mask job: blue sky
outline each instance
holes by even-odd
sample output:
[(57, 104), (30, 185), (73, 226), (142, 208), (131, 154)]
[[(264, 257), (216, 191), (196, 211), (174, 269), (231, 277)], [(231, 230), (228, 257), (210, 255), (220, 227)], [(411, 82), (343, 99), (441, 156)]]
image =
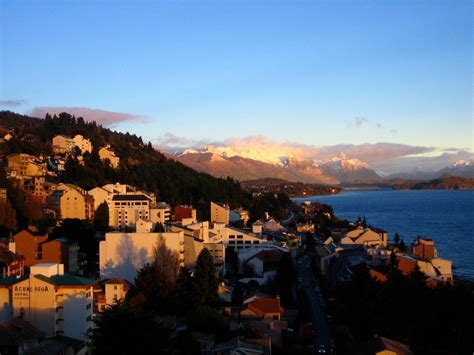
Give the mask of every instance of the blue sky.
[(312, 145), (389, 142), (438, 147), (472, 148), (472, 1), (296, 1), (227, 1), (21, 1), (0, 0), (0, 108), (25, 113), (40, 107), (74, 107), (97, 109), (128, 114), (113, 127), (142, 135), (149, 141), (168, 133), (189, 138), (215, 140), (259, 134), (280, 141), (289, 141)]

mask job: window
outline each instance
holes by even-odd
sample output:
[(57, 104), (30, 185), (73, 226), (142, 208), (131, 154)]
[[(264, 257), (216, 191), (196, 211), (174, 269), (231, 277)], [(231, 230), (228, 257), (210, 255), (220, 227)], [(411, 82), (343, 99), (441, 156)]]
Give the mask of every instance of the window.
[(118, 288), (118, 286), (116, 285), (114, 285), (114, 290), (117, 290)]
[(253, 241), (253, 244), (259, 244), (259, 241)]
[(90, 303), (88, 304), (87, 304), (86, 308), (88, 311), (91, 307), (91, 303)]
[(237, 235), (238, 240), (239, 239), (243, 239), (243, 235)]

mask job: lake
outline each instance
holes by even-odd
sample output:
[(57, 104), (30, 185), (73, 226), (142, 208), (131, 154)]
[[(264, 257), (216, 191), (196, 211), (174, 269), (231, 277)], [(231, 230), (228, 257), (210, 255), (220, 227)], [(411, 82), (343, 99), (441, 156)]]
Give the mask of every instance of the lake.
[(365, 217), (371, 225), (388, 230), (390, 240), (397, 231), (408, 245), (418, 236), (434, 239), (438, 252), (439, 257), (452, 260), (455, 275), (468, 278), (474, 279), (474, 191), (470, 190), (347, 190), (338, 195), (295, 198), (294, 201), (301, 202), (308, 200), (317, 201), (331, 205), (336, 215), (341, 218), (351, 220), (356, 220), (358, 216)]

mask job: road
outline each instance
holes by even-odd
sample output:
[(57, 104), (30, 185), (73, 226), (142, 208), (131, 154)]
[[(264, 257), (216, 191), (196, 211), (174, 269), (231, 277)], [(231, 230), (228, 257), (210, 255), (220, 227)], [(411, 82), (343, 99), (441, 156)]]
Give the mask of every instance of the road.
[(331, 339), (329, 326), (326, 312), (322, 309), (320, 296), (318, 294), (317, 288), (320, 289), (317, 281), (311, 269), (310, 260), (308, 256), (305, 255), (294, 260), (295, 268), (298, 275), (298, 280), (299, 286), (305, 291), (311, 309), (313, 329), (313, 348), (315, 353), (318, 353), (320, 346), (324, 346), (327, 353), (330, 353), (331, 345)]

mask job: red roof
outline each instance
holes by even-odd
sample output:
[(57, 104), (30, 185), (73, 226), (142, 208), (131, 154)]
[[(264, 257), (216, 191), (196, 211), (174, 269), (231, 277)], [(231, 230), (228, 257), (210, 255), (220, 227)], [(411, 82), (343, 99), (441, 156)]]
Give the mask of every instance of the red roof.
[(381, 282), (383, 283), (387, 281), (387, 276), (381, 272), (377, 270), (373, 269), (370, 269), (369, 274), (370, 272), (370, 276), (376, 280)]
[(400, 257), (402, 258), (398, 258), (398, 268), (403, 274), (407, 275), (413, 272), (417, 264), (417, 261), (413, 259), (406, 258)]
[(252, 302), (248, 304), (248, 309), (260, 315), (273, 314), (283, 314), (284, 310), (280, 305), (280, 300), (272, 298), (257, 298)]

